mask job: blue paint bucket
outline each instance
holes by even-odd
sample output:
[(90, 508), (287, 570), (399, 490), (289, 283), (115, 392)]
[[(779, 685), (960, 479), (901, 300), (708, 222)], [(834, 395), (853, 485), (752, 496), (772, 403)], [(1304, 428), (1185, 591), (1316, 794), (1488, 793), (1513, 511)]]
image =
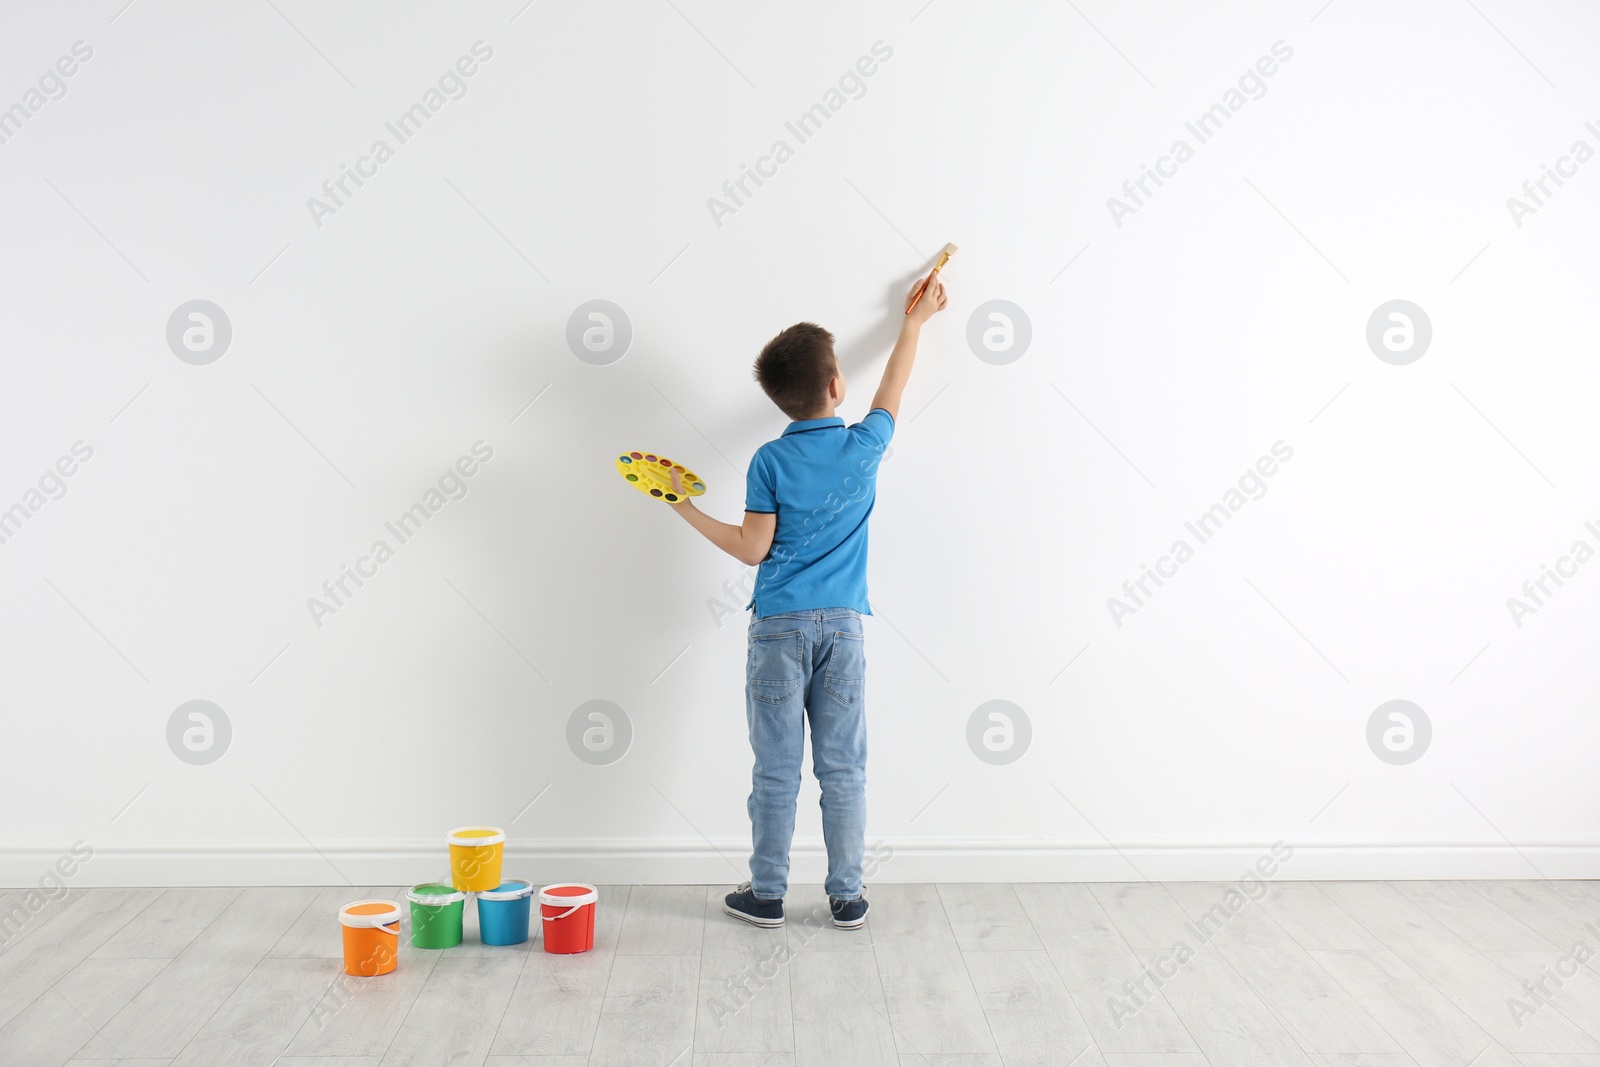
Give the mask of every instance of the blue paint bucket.
[(512, 945), (524, 943), (529, 939), (531, 906), (531, 899), (534, 888), (531, 882), (513, 879), (502, 883), (494, 889), (477, 893), (477, 910), (481, 941), (487, 945)]

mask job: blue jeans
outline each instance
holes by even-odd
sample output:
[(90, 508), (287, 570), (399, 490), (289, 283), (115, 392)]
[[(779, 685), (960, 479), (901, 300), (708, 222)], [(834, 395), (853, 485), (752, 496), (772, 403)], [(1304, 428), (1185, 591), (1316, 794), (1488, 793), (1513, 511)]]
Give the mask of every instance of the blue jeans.
[(748, 803), (754, 846), (750, 862), (752, 891), (757, 897), (776, 899), (786, 894), (804, 750), (805, 720), (810, 719), (813, 770), (821, 789), (821, 814), (828, 859), (827, 894), (835, 899), (852, 900), (861, 896), (865, 838), (865, 767), (866, 757), (864, 637), (860, 613), (845, 607), (778, 613), (750, 622), (747, 670), (747, 715), (754, 760), (753, 787)]

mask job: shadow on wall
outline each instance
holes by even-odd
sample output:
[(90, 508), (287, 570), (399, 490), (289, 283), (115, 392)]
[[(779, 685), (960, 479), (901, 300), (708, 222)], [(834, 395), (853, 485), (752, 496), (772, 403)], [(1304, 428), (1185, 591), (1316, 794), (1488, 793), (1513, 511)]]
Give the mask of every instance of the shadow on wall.
[[(901, 328), (906, 297), (913, 284), (923, 278), (932, 267), (934, 260), (930, 259), (922, 268), (887, 284), (883, 293), (884, 311), (878, 322), (862, 334), (853, 338), (836, 337), (835, 352), (848, 384), (846, 410), (863, 417), (878, 382), (868, 372), (884, 364)], [(753, 437), (763, 441), (774, 435), (773, 417), (786, 418), (767, 406), (756, 406), (748, 411), (734, 414), (724, 423), (741, 439)], [(749, 353), (746, 366), (752, 365), (759, 350), (759, 346)], [(774, 325), (773, 335), (792, 323)], [(818, 324), (826, 328), (830, 328), (826, 322)], [(770, 336), (758, 342), (764, 345)]]
[[(883, 318), (861, 337), (836, 344), (836, 354), (852, 390), (871, 389), (877, 384), (863, 377), (863, 372), (873, 364), (885, 361), (897, 337), (905, 316), (904, 309), (907, 295), (912, 286), (933, 268), (931, 259), (923, 268), (887, 285), (884, 296), (886, 310)], [(847, 396), (847, 403), (854, 404), (859, 399), (863, 404), (870, 403), (870, 393), (866, 396)]]

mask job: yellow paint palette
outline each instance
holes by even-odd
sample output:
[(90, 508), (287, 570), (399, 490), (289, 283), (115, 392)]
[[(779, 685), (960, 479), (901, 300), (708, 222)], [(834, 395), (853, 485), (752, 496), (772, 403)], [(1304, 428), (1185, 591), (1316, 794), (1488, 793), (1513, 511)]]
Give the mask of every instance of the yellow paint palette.
[[(618, 455), (616, 466), (619, 473), (639, 490), (657, 499), (673, 502), (704, 494), (706, 486), (695, 473), (665, 457), (637, 451)], [(671, 475), (675, 470), (684, 490), (680, 496), (672, 487)]]

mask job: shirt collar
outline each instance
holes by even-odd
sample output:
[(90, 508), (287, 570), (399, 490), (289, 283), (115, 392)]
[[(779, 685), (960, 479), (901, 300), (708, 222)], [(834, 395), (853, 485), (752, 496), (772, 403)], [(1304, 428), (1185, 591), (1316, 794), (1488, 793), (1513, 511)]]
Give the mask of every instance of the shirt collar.
[(783, 432), (784, 436), (794, 433), (803, 432), (816, 429), (832, 427), (844, 427), (844, 421), (842, 417), (835, 416), (791, 422)]

